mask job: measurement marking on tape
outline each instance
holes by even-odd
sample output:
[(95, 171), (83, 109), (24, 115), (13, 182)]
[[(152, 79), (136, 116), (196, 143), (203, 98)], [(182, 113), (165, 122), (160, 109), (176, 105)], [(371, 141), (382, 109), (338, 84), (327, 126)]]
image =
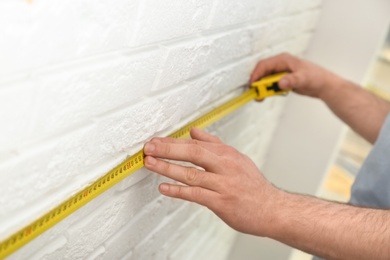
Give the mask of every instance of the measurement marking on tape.
[[(11, 254), (71, 214), (125, 178), (129, 176), (144, 166), (144, 156), (143, 149), (127, 159), (103, 176), (59, 205), (54, 208), (5, 240), (0, 242), (0, 260)], [(254, 99), (262, 99), (263, 97), (259, 95), (259, 90), (255, 88), (251, 88), (239, 96), (225, 103), (211, 111), (184, 126), (170, 135), (168, 137), (179, 138), (184, 138), (189, 136), (190, 131), (192, 127), (200, 128), (204, 128), (215, 122)], [(276, 77), (272, 75), (274, 81), (278, 81), (282, 75)], [(272, 93), (275, 95), (280, 93)]]

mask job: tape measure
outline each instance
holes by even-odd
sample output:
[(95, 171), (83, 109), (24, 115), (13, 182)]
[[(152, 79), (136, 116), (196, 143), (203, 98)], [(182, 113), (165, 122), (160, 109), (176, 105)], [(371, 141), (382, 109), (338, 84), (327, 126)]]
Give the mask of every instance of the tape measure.
[[(47, 230), (77, 210), (114, 185), (135, 172), (144, 166), (144, 156), (143, 149), (124, 161), (119, 165), (97, 180), (47, 213), (5, 240), (0, 242), (0, 259), (4, 258), (17, 250), (33, 239)], [(179, 138), (184, 138), (189, 136), (190, 131), (192, 127), (200, 128), (204, 128), (215, 122), (235, 110), (254, 99), (261, 100), (269, 96), (284, 94), (287, 92), (278, 88), (277, 83), (285, 73), (281, 73), (265, 77), (258, 81), (253, 83), (251, 88), (239, 96), (225, 103), (208, 113), (189, 123), (173, 133), (168, 137)]]

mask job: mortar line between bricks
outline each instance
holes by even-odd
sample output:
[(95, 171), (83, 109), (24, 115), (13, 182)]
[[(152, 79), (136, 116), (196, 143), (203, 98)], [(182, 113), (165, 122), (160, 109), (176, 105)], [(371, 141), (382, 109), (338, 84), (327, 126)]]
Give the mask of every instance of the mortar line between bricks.
[(183, 81), (174, 84), (168, 87), (152, 91), (146, 96), (149, 98), (153, 98), (157, 97), (163, 93), (166, 93), (166, 91), (171, 91), (172, 89), (179, 88), (182, 86), (189, 84), (193, 81), (222, 72), (224, 70), (241, 62), (244, 62), (246, 59), (257, 56), (253, 53), (249, 53), (249, 54), (224, 62), (218, 65), (212, 70), (208, 70), (202, 73), (188, 78)]
[[(61, 248), (61, 245), (65, 245), (68, 241), (68, 239), (65, 235), (61, 235), (50, 241), (49, 242), (48, 244), (45, 244), (40, 247), (31, 255), (31, 259), (42, 259), (46, 254), (47, 256), (47, 249), (48, 247), (52, 249), (51, 253), (60, 248)], [(65, 243), (64, 241), (65, 239)]]
[(118, 50), (82, 57), (66, 61), (59, 62), (37, 68), (32, 69), (31, 72), (32, 77), (36, 77), (47, 74), (51, 75), (54, 73), (60, 73), (66, 70), (73, 70), (81, 68), (81, 70), (88, 70), (95, 66), (105, 66), (107, 61), (114, 61), (119, 58), (134, 57), (139, 57), (147, 54), (154, 51), (158, 51), (159, 47), (155, 45), (149, 46), (144, 46), (137, 48), (125, 48)]
[(12, 88), (12, 84), (16, 84), (15, 83), (28, 81), (31, 77), (31, 73), (29, 72), (21, 72), (23, 73), (16, 72), (18, 73), (13, 73), (6, 75), (0, 75), (0, 91), (3, 89), (7, 89)]
[[(131, 220), (121, 227), (120, 228), (121, 230), (125, 230), (133, 225), (139, 221), (145, 212), (147, 212), (155, 206), (155, 204), (159, 204), (161, 200), (161, 197), (158, 197), (146, 205), (143, 211), (139, 212), (132, 217)], [(112, 236), (106, 239), (102, 244), (103, 245), (107, 247), (111, 245), (116, 239), (122, 235), (120, 232), (115, 232)]]
[[(84, 131), (91, 127), (98, 122), (103, 118), (110, 116), (114, 114), (122, 112), (132, 106), (135, 106), (143, 102), (155, 97), (162, 96), (162, 94), (167, 94), (168, 92), (172, 92), (180, 88), (185, 88), (186, 84), (184, 83), (179, 83), (173, 86), (162, 90), (165, 92), (154, 95), (149, 96), (145, 96), (135, 101), (123, 104), (117, 107), (96, 115), (86, 122), (80, 122), (65, 128), (60, 131), (44, 137), (45, 138), (37, 138), (31, 141), (23, 142), (19, 147), (11, 148), (20, 152), (18, 153), (29, 153), (32, 151), (36, 150), (35, 147), (39, 147), (42, 148), (42, 144), (50, 145), (53, 141), (54, 142), (59, 138), (68, 136), (73, 134), (78, 131)], [(18, 158), (18, 156), (14, 156), (11, 160), (6, 161), (12, 164), (12, 161)], [(2, 163), (0, 160), (0, 166)]]
[(157, 86), (160, 81), (161, 78), (164, 71), (165, 65), (167, 62), (169, 55), (169, 48), (165, 47), (166, 46), (159, 45), (159, 48), (163, 50), (163, 56), (161, 59), (160, 66), (157, 70), (156, 75), (152, 84), (151, 89), (152, 91)]
[(255, 24), (251, 21), (245, 21), (245, 22), (229, 25), (221, 27), (207, 29), (207, 30), (201, 32), (201, 35), (206, 37), (213, 35), (223, 34), (227, 32), (241, 31), (246, 29), (253, 24)]
[(195, 41), (200, 39), (201, 37), (200, 33), (195, 33), (193, 34), (192, 34), (175, 38), (161, 41), (154, 43), (156, 45), (166, 47), (174, 47), (184, 45)]
[[(31, 141), (28, 141), (15, 148), (14, 149), (20, 152), (20, 156), (22, 156), (33, 151), (38, 151), (43, 149), (47, 146), (51, 145), (60, 138), (65, 137), (79, 131), (85, 131), (94, 124), (91, 120), (87, 122), (83, 122), (73, 125), (54, 134), (47, 136), (43, 138), (37, 138)], [(13, 160), (17, 158), (13, 157), (12, 161)]]
[(146, 45), (142, 46), (139, 46), (135, 48), (125, 48), (119, 49), (82, 56), (69, 60), (59, 60), (52, 63), (46, 64), (36, 67), (15, 71), (7, 75), (0, 75), (0, 86), (1, 89), (3, 84), (3, 80), (1, 77), (5, 77), (4, 82), (13, 82), (21, 79), (24, 77), (35, 77), (35, 75), (39, 75), (48, 73), (53, 73), (53, 71), (69, 68), (73, 68), (74, 65), (83, 64), (92, 64), (99, 60), (108, 60), (115, 56), (119, 57), (123, 57), (125, 55), (142, 55), (149, 52), (151, 50), (159, 48), (155, 45)]
[(130, 41), (129, 40), (129, 45), (131, 46), (135, 40), (137, 35), (138, 35), (139, 29), (139, 21), (141, 20), (140, 17), (143, 13), (142, 11), (146, 8), (145, 7), (144, 1), (138, 1), (137, 5), (137, 9), (135, 22), (133, 34)]
[(122, 112), (126, 109), (130, 108), (130, 107), (138, 105), (148, 100), (148, 97), (145, 95), (136, 100), (131, 101), (120, 105), (116, 107), (105, 111), (101, 113), (97, 114), (92, 117), (93, 122), (96, 123), (102, 119), (111, 115), (116, 115), (114, 114)]
[(218, 3), (222, 0), (214, 0), (213, 3), (213, 4), (207, 18), (207, 20), (205, 24), (205, 30), (209, 29), (211, 25), (212, 21), (213, 17), (214, 19), (216, 8), (217, 10)]
[(247, 28), (237, 27), (231, 29), (214, 31), (213, 33), (205, 34), (203, 32), (194, 34), (189, 37), (184, 37), (168, 40), (170, 41), (165, 41), (159, 42), (159, 45), (169, 48), (183, 46), (189, 43), (191, 43), (195, 41), (200, 39), (209, 40), (234, 33), (239, 32), (241, 32)]
[(133, 247), (135, 249), (150, 239), (150, 237), (152, 237), (155, 232), (154, 231), (158, 230), (167, 225), (165, 224), (175, 217), (179, 215), (180, 211), (184, 211), (184, 210), (192, 205), (188, 204), (184, 204), (170, 214), (170, 218), (167, 217), (169, 216), (166, 216), (160, 221), (158, 225), (154, 227), (152, 231), (146, 236), (137, 244)]
[(183, 89), (187, 86), (187, 82), (186, 81), (182, 81), (182, 82), (177, 83), (165, 88), (159, 89), (153, 91), (153, 90), (145, 96), (148, 100), (151, 99), (162, 97), (164, 94), (168, 94), (174, 92), (175, 92), (175, 90)]

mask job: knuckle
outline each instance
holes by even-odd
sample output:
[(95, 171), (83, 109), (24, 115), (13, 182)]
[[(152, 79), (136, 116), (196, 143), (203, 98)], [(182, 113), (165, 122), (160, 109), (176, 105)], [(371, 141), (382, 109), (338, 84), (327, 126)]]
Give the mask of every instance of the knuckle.
[(199, 145), (199, 141), (194, 139), (188, 139), (187, 142), (188, 144), (195, 145)]
[(231, 170), (232, 171), (237, 171), (239, 168), (236, 162), (233, 158), (226, 158), (223, 160), (223, 164), (227, 167), (226, 168)]
[(195, 168), (189, 167), (190, 168), (186, 168), (185, 173), (185, 178), (186, 182), (190, 184), (190, 183), (194, 183), (197, 179), (197, 170)]
[(229, 156), (235, 156), (237, 154), (237, 150), (234, 148), (230, 146), (227, 146), (225, 149), (226, 154)]
[(164, 144), (166, 145), (162, 145), (162, 150), (163, 154), (168, 155), (171, 153), (171, 146), (168, 144)]
[(197, 145), (191, 145), (189, 151), (189, 155), (192, 160), (195, 159), (196, 159), (202, 156), (203, 155), (203, 151), (201, 147)]
[(167, 172), (167, 173), (171, 172), (172, 168), (172, 167), (171, 163), (167, 162), (165, 162), (165, 161), (161, 163), (160, 166), (162, 168), (163, 172)]
[(199, 187), (193, 187), (191, 191), (193, 192), (191, 192), (191, 196), (193, 199), (191, 200), (198, 198), (200, 198), (202, 195), (202, 189)]
[(179, 185), (177, 186), (176, 187), (176, 188), (174, 192), (174, 196), (180, 198), (184, 197), (183, 196), (183, 186)]

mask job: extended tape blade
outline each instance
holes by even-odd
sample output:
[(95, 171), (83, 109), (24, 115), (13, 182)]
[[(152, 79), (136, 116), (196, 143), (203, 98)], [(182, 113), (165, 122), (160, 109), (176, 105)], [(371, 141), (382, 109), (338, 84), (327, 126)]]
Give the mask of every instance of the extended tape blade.
[[(129, 176), (144, 166), (144, 156), (143, 149), (124, 161), (116, 167), (100, 178), (44, 215), (11, 236), (5, 240), (0, 242), (0, 258), (2, 259), (11, 254), (47, 230), (52, 227), (77, 210), (125, 178)], [(187, 124), (168, 136), (176, 138), (187, 138), (192, 127), (200, 128), (204, 128), (244, 105), (248, 102), (256, 98), (256, 90), (253, 88), (248, 90), (239, 96), (225, 103), (206, 114)]]

